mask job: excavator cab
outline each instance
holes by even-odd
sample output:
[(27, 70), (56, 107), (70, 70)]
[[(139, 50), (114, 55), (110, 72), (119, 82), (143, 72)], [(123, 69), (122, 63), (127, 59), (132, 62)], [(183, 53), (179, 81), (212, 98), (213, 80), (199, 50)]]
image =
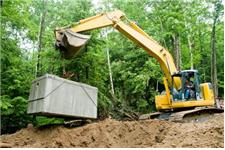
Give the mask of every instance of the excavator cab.
[(61, 54), (63, 58), (68, 59), (72, 58), (78, 54), (83, 46), (87, 43), (91, 36), (89, 35), (85, 35), (78, 33), (71, 31), (73, 30), (67, 29), (56, 29), (55, 32), (56, 41), (55, 45), (56, 49), (59, 49)]
[[(172, 75), (172, 85), (171, 92), (173, 96), (173, 100), (176, 101), (183, 101), (198, 100), (202, 99), (200, 91), (200, 81), (199, 77), (198, 72), (197, 70), (183, 70), (185, 71), (181, 71)], [(173, 82), (175, 77), (177, 77), (181, 78), (182, 84), (181, 88), (178, 90), (175, 89), (174, 86)]]

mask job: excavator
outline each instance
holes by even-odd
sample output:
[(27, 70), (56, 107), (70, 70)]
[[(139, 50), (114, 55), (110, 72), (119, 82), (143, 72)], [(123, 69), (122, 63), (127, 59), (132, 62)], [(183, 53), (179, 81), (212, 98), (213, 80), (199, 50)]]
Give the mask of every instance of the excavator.
[[(173, 121), (182, 121), (186, 117), (197, 119), (195, 118), (204, 114), (210, 114), (219, 113), (223, 112), (223, 109), (217, 108), (215, 106), (215, 100), (211, 83), (201, 83), (198, 71), (193, 69), (189, 70), (177, 70), (172, 56), (167, 49), (166, 49), (145, 32), (134, 22), (128, 19), (124, 13), (119, 10), (115, 11), (106, 13), (102, 13), (85, 19), (80, 20), (72, 25), (65, 27), (57, 28), (54, 30), (56, 41), (55, 45), (57, 50), (59, 50), (63, 58), (70, 59), (77, 55), (85, 44), (86, 44), (91, 37), (92, 36), (81, 34), (85, 32), (110, 26), (117, 30), (121, 33), (126, 37), (145, 50), (147, 53), (158, 61), (164, 76), (163, 79), (163, 83), (166, 90), (159, 95), (155, 96), (155, 102), (156, 108), (158, 112), (149, 114), (141, 115), (139, 119), (160, 118)], [(187, 83), (191, 83), (191, 87), (188, 86)]]

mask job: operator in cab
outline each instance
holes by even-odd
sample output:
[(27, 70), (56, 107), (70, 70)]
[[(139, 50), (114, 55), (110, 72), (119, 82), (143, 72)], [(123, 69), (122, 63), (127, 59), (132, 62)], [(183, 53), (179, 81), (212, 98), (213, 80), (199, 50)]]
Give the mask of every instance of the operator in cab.
[(189, 79), (186, 79), (185, 86), (185, 99), (187, 100), (191, 98), (194, 98), (194, 86), (193, 82)]

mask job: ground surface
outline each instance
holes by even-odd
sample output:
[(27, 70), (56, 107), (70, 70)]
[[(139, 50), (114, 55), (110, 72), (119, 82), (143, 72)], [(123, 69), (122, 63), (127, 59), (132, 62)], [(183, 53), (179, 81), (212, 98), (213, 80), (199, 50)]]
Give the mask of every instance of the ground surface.
[(14, 147), (224, 147), (224, 114), (217, 114), (210, 119), (205, 122), (195, 123), (177, 123), (165, 121), (155, 120), (129, 121), (119, 121), (108, 119), (94, 123), (88, 124), (84, 126), (80, 127), (72, 128), (68, 128), (61, 126), (47, 127), (43, 129), (38, 129), (30, 126), (15, 133), (10, 135), (2, 135), (1, 140), (4, 144), (8, 144)]

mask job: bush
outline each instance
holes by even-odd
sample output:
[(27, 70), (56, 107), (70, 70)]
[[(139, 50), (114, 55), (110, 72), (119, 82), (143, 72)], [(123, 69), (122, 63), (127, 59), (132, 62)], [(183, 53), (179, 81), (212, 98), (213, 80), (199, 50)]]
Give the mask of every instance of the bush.
[(7, 95), (3, 95), (2, 97), (1, 95), (1, 101), (0, 105), (1, 111), (1, 134), (9, 133), (13, 133), (22, 128), (26, 127), (28, 123), (32, 122), (32, 117), (26, 113), (27, 107), (27, 100), (20, 96), (18, 96), (12, 99)]

